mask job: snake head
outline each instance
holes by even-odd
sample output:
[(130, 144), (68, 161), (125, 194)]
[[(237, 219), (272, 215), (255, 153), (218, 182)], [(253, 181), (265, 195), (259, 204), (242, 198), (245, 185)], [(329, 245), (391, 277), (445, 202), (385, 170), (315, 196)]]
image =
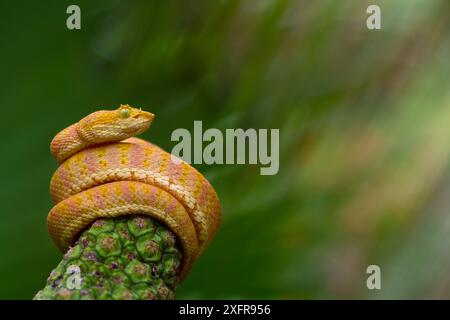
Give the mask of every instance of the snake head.
[(152, 113), (144, 111), (140, 109), (134, 108), (128, 105), (121, 105), (117, 110), (104, 110), (95, 112), (87, 116), (78, 122), (77, 129), (82, 139), (89, 142), (113, 142), (122, 140), (140, 134), (148, 129), (154, 117)]

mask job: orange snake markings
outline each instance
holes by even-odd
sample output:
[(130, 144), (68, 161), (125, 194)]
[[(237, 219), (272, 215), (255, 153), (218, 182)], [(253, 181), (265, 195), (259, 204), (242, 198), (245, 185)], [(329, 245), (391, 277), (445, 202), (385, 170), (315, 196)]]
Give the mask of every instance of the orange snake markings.
[(56, 135), (51, 144), (51, 152), (60, 164), (53, 176), (50, 185), (50, 192), (55, 205), (49, 213), (47, 221), (49, 233), (60, 250), (64, 252), (75, 242), (81, 232), (98, 218), (119, 216), (139, 213), (147, 215), (162, 221), (177, 235), (184, 252), (180, 275), (181, 279), (186, 276), (195, 260), (211, 240), (220, 224), (221, 208), (217, 194), (207, 180), (195, 169), (183, 161), (172, 161), (172, 155), (149, 142), (133, 137), (148, 129), (153, 119), (153, 114), (122, 104), (119, 109), (94, 112)]

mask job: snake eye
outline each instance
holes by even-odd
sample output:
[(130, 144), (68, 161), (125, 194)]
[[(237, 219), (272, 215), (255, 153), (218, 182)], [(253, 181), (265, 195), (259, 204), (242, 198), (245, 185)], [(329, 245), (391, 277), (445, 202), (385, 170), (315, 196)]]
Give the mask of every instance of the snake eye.
[(120, 118), (124, 119), (129, 117), (130, 115), (130, 113), (128, 109), (121, 109), (119, 112), (119, 114)]

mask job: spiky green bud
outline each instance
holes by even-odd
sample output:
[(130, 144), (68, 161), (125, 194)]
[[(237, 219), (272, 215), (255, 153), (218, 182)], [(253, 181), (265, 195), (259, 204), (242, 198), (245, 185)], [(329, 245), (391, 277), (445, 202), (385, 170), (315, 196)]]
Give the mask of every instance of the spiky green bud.
[(89, 229), (82, 233), (75, 245), (66, 252), (62, 261), (50, 274), (47, 280), (46, 287), (37, 293), (34, 299), (125, 299), (173, 299), (175, 289), (178, 283), (178, 273), (182, 258), (175, 235), (164, 225), (146, 216), (134, 215), (126, 217), (96, 220)]

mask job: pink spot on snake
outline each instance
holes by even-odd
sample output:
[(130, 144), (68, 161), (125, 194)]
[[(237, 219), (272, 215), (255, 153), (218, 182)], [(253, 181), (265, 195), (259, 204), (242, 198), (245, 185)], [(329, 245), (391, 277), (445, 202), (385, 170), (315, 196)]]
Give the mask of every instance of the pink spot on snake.
[(155, 188), (151, 188), (149, 193), (145, 195), (145, 197), (148, 203), (156, 203), (158, 196)]
[(105, 155), (104, 157), (108, 164), (108, 167), (111, 168), (118, 168), (119, 166), (120, 161), (119, 160), (119, 155), (116, 149), (111, 145), (108, 145), (104, 147)]
[(105, 208), (106, 206), (106, 202), (104, 197), (101, 191), (101, 190), (96, 189), (94, 190), (93, 191), (93, 195), (95, 206), (98, 208)]
[(169, 160), (167, 164), (165, 170), (166, 172), (170, 173), (170, 176), (172, 180), (177, 180), (182, 176), (183, 170), (183, 166), (179, 163), (174, 162), (176, 161)]
[(64, 204), (65, 203), (67, 207), (67, 211), (71, 213), (71, 214), (75, 214), (78, 210), (78, 207), (75, 200), (75, 197), (71, 197), (65, 200), (64, 199)]
[(130, 167), (137, 168), (141, 168), (145, 158), (145, 154), (141, 146), (137, 145), (133, 145), (131, 149), (130, 148), (129, 163)]
[(130, 202), (133, 200), (133, 193), (134, 193), (132, 189), (126, 184), (121, 184), (122, 196), (122, 197), (125, 201)]
[(174, 199), (172, 199), (172, 200), (168, 202), (167, 206), (165, 211), (170, 214), (172, 214), (179, 206), (178, 202)]
[(88, 148), (85, 153), (85, 157), (84, 161), (86, 166), (88, 169), (88, 174), (97, 172), (99, 168), (98, 163), (98, 159), (95, 151), (93, 150), (89, 150)]

